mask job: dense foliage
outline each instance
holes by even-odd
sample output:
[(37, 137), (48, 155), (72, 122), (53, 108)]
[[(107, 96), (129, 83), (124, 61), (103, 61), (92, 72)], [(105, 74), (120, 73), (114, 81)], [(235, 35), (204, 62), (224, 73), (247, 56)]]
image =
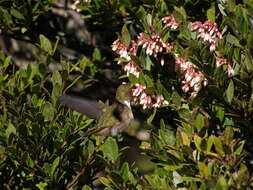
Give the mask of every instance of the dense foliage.
[[(253, 160), (252, 138), (253, 133), (253, 2), (249, 0), (205, 0), (201, 1), (187, 0), (145, 0), (141, 1), (125, 0), (56, 1), (50, 0), (11, 1), (3, 0), (0, 4), (0, 189), (157, 189), (201, 190), (248, 189), (253, 188), (252, 178)], [(125, 81), (131, 85), (132, 104), (137, 126), (148, 130), (151, 137), (143, 142), (132, 134), (123, 134), (116, 137), (94, 136), (82, 136), (95, 125), (95, 121), (60, 105), (58, 98), (62, 93), (73, 94), (92, 99), (112, 102), (115, 97), (115, 88)]]

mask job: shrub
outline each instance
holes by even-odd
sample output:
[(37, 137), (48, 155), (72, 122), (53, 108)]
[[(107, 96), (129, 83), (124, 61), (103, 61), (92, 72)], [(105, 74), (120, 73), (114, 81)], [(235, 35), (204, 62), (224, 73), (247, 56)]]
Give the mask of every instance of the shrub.
[[(6, 1), (0, 4), (2, 43), (3, 50), (0, 55), (0, 127), (0, 174), (1, 188), (6, 189), (53, 189), (95, 189), (98, 181), (104, 189), (252, 189), (252, 119), (253, 97), (252, 93), (253, 81), (252, 47), (253, 5), (250, 1), (215, 1), (211, 0), (199, 1), (145, 1), (141, 3), (129, 0), (121, 1), (111, 0), (107, 2), (95, 0), (89, 1), (71, 2), (71, 8), (76, 10), (61, 10), (66, 11), (78, 11), (87, 24), (86, 35), (93, 38), (97, 43), (84, 43), (86, 51), (80, 54), (80, 46), (75, 46), (67, 31), (55, 32), (56, 36), (40, 31), (35, 28), (60, 5), (51, 1), (31, 1), (24, 3), (17, 1)], [(62, 107), (57, 100), (59, 96), (67, 91), (74, 92), (77, 87), (81, 85), (86, 88), (105, 84), (106, 72), (117, 73), (120, 66), (122, 70), (121, 81), (127, 81), (131, 87), (133, 110), (139, 125), (149, 124), (150, 140), (142, 142), (132, 136), (123, 134), (117, 137), (89, 136), (83, 135), (97, 123), (74, 111)], [(21, 43), (16, 37), (23, 39), (34, 37), (26, 48), (26, 52), (35, 52), (33, 62), (25, 63), (4, 44), (7, 37)], [(109, 84), (114, 87), (120, 85), (111, 75)], [(78, 39), (79, 30), (73, 33), (73, 38)]]

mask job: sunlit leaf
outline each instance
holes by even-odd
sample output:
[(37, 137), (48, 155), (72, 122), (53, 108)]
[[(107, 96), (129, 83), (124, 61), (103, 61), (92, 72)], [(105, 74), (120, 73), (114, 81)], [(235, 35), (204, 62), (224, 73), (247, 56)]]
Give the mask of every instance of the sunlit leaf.
[(215, 20), (215, 6), (213, 3), (211, 6), (207, 11), (207, 16), (208, 20), (212, 21), (214, 24)]
[(51, 43), (48, 38), (47, 39), (44, 35), (40, 34), (39, 36), (40, 42), (40, 46), (44, 51), (49, 53), (52, 52), (52, 48)]
[(128, 46), (130, 44), (131, 38), (131, 37), (127, 28), (125, 24), (122, 28), (122, 31), (121, 31), (123, 43)]
[(217, 137), (213, 137), (213, 141), (215, 146), (215, 150), (220, 154), (223, 154), (224, 152), (222, 143), (220, 138)]

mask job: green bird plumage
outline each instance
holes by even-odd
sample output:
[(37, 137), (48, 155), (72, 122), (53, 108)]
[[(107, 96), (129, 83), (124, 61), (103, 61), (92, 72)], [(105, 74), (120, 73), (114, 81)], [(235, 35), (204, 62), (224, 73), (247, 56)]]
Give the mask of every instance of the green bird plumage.
[(118, 87), (116, 94), (116, 102), (111, 105), (104, 104), (94, 101), (67, 95), (63, 95), (58, 99), (61, 103), (74, 110), (84, 114), (88, 117), (92, 119), (97, 119), (97, 128), (94, 129), (88, 132), (87, 136), (88, 135), (95, 133), (99, 135), (110, 135), (115, 136), (125, 130), (133, 119), (133, 114), (130, 105), (130, 96), (129, 92), (130, 88), (128, 84), (123, 84)]

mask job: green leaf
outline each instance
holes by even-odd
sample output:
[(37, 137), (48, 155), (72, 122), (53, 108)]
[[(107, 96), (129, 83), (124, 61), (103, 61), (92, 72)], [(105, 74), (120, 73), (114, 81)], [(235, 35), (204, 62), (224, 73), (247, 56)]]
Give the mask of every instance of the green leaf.
[(3, 20), (8, 24), (12, 24), (13, 23), (11, 13), (10, 15), (8, 11), (3, 11)]
[(216, 137), (213, 137), (215, 148), (216, 151), (220, 154), (224, 154), (223, 146), (221, 141), (220, 138)]
[(224, 108), (222, 107), (217, 107), (219, 106), (215, 107), (216, 109), (216, 117), (221, 121), (219, 122), (223, 122), (224, 116)]
[(45, 190), (47, 188), (45, 188), (48, 184), (44, 182), (39, 182), (41, 183), (36, 184), (36, 187), (40, 188), (38, 189), (41, 190)]
[(92, 157), (93, 152), (94, 154), (95, 148), (95, 147), (92, 141), (89, 140), (88, 142), (88, 146), (84, 148), (87, 148), (88, 157)]
[(190, 141), (189, 137), (186, 133), (178, 131), (178, 135), (180, 136), (181, 142), (184, 146), (190, 146)]
[(86, 185), (82, 187), (82, 190), (92, 190), (92, 188)]
[(111, 183), (109, 179), (105, 177), (100, 177), (99, 179), (101, 183), (108, 187), (110, 187), (110, 183)]
[(208, 137), (207, 144), (207, 150), (206, 148), (207, 152), (210, 152), (213, 144), (214, 142), (213, 136), (212, 135)]
[(194, 138), (194, 143), (196, 147), (200, 152), (201, 150), (201, 144), (202, 140), (201, 137), (200, 137), (197, 135), (195, 135)]
[(198, 114), (196, 118), (194, 123), (199, 133), (201, 130), (205, 125), (204, 116), (202, 114)]
[(237, 155), (241, 155), (242, 152), (244, 147), (245, 141), (241, 141), (236, 145), (236, 149), (234, 153)]
[(154, 108), (153, 111), (153, 113), (148, 117), (147, 122), (149, 124), (151, 124), (156, 114), (156, 108)]
[(182, 166), (176, 165), (167, 165), (163, 167), (165, 168), (164, 169), (168, 170), (169, 171), (175, 171), (184, 167), (181, 165)]
[(11, 60), (11, 57), (9, 56), (5, 58), (3, 66), (5, 69), (8, 67)]
[(185, 21), (187, 17), (186, 12), (183, 7), (178, 7), (174, 6), (174, 10), (181, 14), (184, 19)]
[(147, 14), (147, 17), (146, 15), (145, 20), (148, 26), (152, 26), (152, 15), (151, 14)]
[(198, 166), (200, 174), (200, 175), (204, 177), (208, 177), (209, 175), (209, 170), (207, 166), (204, 162), (198, 162)]
[(149, 71), (151, 70), (151, 66), (153, 66), (154, 65), (151, 59), (150, 60), (150, 56), (146, 56), (146, 63), (145, 67), (146, 65), (145, 69)]
[[(159, 128), (159, 136), (161, 139), (162, 143), (167, 144), (171, 146), (174, 146), (176, 142), (176, 138), (174, 132), (172, 130), (166, 129), (163, 127), (162, 129), (162, 126), (160, 130)], [(160, 126), (164, 124), (162, 119), (161, 121), (160, 119)]]
[(237, 173), (235, 180), (238, 184), (242, 184), (248, 181), (249, 179), (250, 174), (249, 173), (247, 166), (245, 164), (241, 163), (240, 166), (240, 168), (238, 172)]
[(223, 126), (234, 126), (234, 122), (232, 118), (225, 118), (225, 120)]
[(147, 75), (146, 74), (144, 75), (146, 86), (149, 87), (147, 88), (152, 87), (154, 86), (153, 79)]
[(121, 166), (120, 174), (125, 184), (129, 179), (129, 171), (130, 173), (128, 163), (124, 162), (126, 163), (123, 163), (122, 168)]
[(53, 105), (56, 105), (56, 102), (58, 98), (62, 92), (62, 79), (60, 73), (58, 71), (54, 71), (52, 77), (53, 86), (52, 93), (52, 97), (51, 95)]
[(208, 20), (213, 22), (214, 24), (215, 20), (215, 6), (213, 3), (212, 5), (207, 11), (207, 16)]
[(242, 63), (246, 68), (248, 73), (251, 73), (253, 70), (253, 61), (248, 54), (245, 58), (244, 62)]
[(242, 47), (240, 44), (239, 40), (234, 36), (230, 34), (229, 33), (226, 37), (227, 42), (238, 47)]
[(230, 104), (232, 100), (234, 95), (234, 85), (233, 80), (230, 80), (228, 87), (226, 91), (226, 94), (227, 100)]
[(173, 178), (173, 182), (175, 186), (176, 186), (181, 183), (183, 182), (182, 177), (178, 172), (174, 171), (172, 172)]
[(218, 4), (218, 7), (220, 11), (223, 16), (227, 16), (226, 12), (224, 10), (226, 9), (222, 6), (224, 5)]
[(121, 34), (122, 36), (122, 40), (125, 45), (129, 46), (131, 39), (131, 37), (127, 28), (125, 24), (122, 28)]
[(23, 15), (24, 14), (22, 14), (17, 10), (13, 8), (10, 10), (11, 15), (18, 19), (23, 19), (24, 20), (25, 19)]
[(57, 157), (54, 161), (51, 167), (50, 174), (52, 177), (54, 173), (59, 164), (60, 160), (60, 157)]
[(48, 38), (47, 39), (44, 35), (40, 34), (39, 36), (40, 42), (40, 46), (44, 51), (49, 53), (52, 52), (52, 48), (51, 43)]
[(182, 176), (182, 180), (188, 182), (200, 182), (203, 180), (200, 178), (194, 177), (190, 177)]
[(52, 121), (54, 117), (55, 108), (53, 107), (51, 103), (47, 102), (46, 102), (43, 107), (43, 109), (42, 113), (44, 117), (44, 120), (47, 121)]
[(11, 122), (9, 122), (6, 130), (5, 131), (5, 136), (8, 140), (10, 138), (8, 137), (12, 134), (16, 134), (16, 132), (17, 132), (15, 127), (14, 126)]
[(108, 137), (106, 141), (101, 148), (103, 152), (103, 155), (109, 159), (113, 161), (117, 161), (116, 160), (118, 156), (118, 151), (119, 153), (117, 142), (116, 144), (116, 140), (111, 137)]
[(227, 190), (228, 188), (228, 184), (225, 177), (222, 175), (220, 175), (217, 180), (217, 183), (215, 187), (216, 190)]
[(228, 145), (232, 142), (234, 134), (234, 131), (232, 127), (226, 127), (224, 134), (224, 140), (227, 145)]
[(102, 60), (101, 55), (101, 54), (98, 48), (95, 48), (92, 55), (92, 60), (97, 61), (101, 61)]
[(35, 164), (34, 163), (32, 159), (28, 153), (25, 161), (27, 165), (31, 168), (33, 168)]

